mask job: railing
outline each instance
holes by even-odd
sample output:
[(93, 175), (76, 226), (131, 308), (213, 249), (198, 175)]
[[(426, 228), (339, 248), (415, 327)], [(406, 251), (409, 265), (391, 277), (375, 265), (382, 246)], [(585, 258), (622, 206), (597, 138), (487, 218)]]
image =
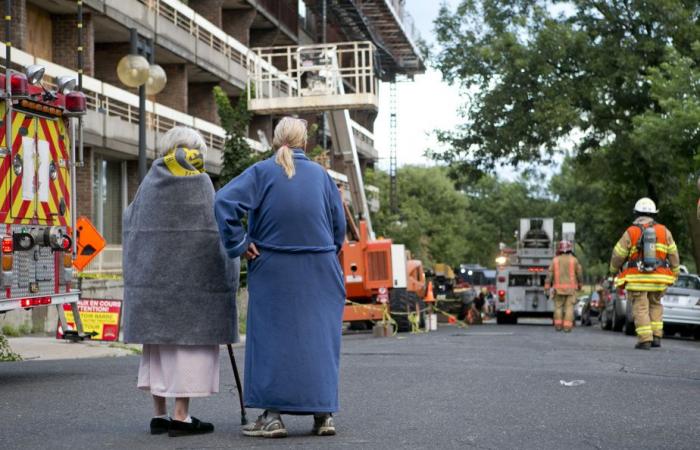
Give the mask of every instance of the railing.
[[(87, 104), (88, 110), (114, 117), (118, 117), (128, 123), (135, 125), (139, 123), (139, 98), (132, 93), (87, 76), (83, 76), (83, 91), (87, 98)], [(225, 143), (226, 131), (221, 127), (215, 124), (180, 112), (156, 102), (146, 101), (146, 118), (147, 128), (157, 132), (164, 132), (177, 125), (183, 125), (196, 129), (204, 138), (209, 148), (222, 151)], [(15, 67), (21, 70), (28, 65), (37, 64), (46, 68), (45, 77), (45, 84), (51, 86), (55, 78), (62, 75), (70, 75), (77, 76), (76, 72), (62, 66), (57, 65), (17, 49), (12, 49), (12, 62)], [(264, 150), (261, 144), (248, 138), (249, 143), (253, 149), (260, 151)], [(0, 44), (0, 52), (4, 51), (4, 44)]]
[[(136, 0), (149, 10), (157, 14), (158, 18), (166, 20), (194, 38), (198, 41), (207, 45), (225, 57), (251, 71), (256, 70), (273, 74), (278, 73), (277, 69), (272, 65), (258, 59), (250, 53), (250, 49), (212, 23), (178, 0)], [(278, 76), (274, 88), (284, 92), (289, 91), (288, 81), (284, 77)], [(293, 19), (296, 23), (296, 14)]]
[[(294, 46), (285, 46), (258, 48), (252, 49), (255, 60), (287, 69), (274, 72), (261, 70), (262, 65), (256, 65), (249, 75), (249, 84), (255, 89), (248, 89), (248, 100), (261, 100), (267, 98), (292, 98), (322, 96), (342, 96), (348, 94), (376, 96), (378, 86), (374, 71), (374, 45), (368, 41), (357, 42)], [(280, 93), (275, 87), (283, 81), (291, 87), (288, 91)]]

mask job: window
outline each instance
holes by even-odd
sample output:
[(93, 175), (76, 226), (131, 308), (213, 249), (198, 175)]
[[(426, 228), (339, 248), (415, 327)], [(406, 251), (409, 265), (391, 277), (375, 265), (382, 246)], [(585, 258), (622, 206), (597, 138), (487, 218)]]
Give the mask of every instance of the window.
[(681, 275), (678, 279), (674, 285), (674, 287), (683, 288), (683, 289), (700, 290), (700, 279), (693, 276), (685, 276)]
[(95, 155), (93, 177), (93, 192), (94, 218), (93, 222), (108, 244), (121, 244), (122, 224), (122, 215), (124, 207), (125, 167), (125, 161), (111, 160), (99, 155)]

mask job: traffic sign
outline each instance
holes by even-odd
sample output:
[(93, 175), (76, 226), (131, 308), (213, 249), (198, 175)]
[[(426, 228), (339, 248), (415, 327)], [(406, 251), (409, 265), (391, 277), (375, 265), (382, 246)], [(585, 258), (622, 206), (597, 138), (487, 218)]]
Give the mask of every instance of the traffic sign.
[(89, 263), (106, 245), (106, 241), (96, 229), (88, 218), (81, 216), (76, 221), (77, 237), (76, 248), (77, 254), (73, 262), (73, 266), (79, 271), (82, 271)]

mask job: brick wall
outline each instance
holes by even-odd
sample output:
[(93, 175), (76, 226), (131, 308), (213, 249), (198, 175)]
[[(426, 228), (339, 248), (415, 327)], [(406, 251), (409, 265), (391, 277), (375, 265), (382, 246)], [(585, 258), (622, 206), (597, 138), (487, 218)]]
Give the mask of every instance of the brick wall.
[(199, 14), (211, 22), (218, 27), (222, 27), (222, 10), (223, 0), (189, 0), (188, 5)]
[(130, 47), (129, 43), (94, 43), (94, 77), (100, 80), (119, 88), (127, 90), (136, 94), (138, 93), (138, 89), (134, 88), (128, 88), (120, 82), (117, 76), (116, 70), (119, 60), (130, 52)]
[[(73, 15), (52, 15), (52, 42), (53, 62), (72, 69), (77, 70), (77, 53), (78, 37), (77, 18)], [(84, 74), (90, 76), (94, 76), (94, 56), (95, 48), (94, 37), (93, 16), (89, 14), (83, 14), (83, 54)]]
[[(26, 51), (27, 33), (27, 9), (26, 0), (12, 0), (12, 4), (11, 11), (12, 15), (11, 32), (11, 38), (12, 46)], [(0, 20), (0, 40), (5, 41), (5, 20)], [(4, 18), (4, 2), (0, 2), (0, 9), (2, 12), (0, 19)]]
[(163, 64), (162, 66), (166, 73), (167, 77), (167, 82), (164, 89), (156, 96), (155, 100), (162, 104), (175, 109), (184, 113), (188, 112), (188, 74), (186, 64)]
[(219, 118), (212, 90), (218, 83), (190, 83), (188, 87), (188, 114), (219, 125)]
[(77, 216), (86, 216), (94, 221), (93, 188), (94, 166), (92, 148), (84, 147), (84, 167), (76, 167), (76, 181), (77, 205)]

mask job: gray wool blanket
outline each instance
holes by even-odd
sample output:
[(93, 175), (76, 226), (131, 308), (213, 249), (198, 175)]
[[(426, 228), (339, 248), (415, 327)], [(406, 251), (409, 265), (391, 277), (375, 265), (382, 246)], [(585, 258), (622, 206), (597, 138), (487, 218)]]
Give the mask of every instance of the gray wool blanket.
[(124, 342), (135, 343), (197, 345), (234, 343), (238, 341), (238, 324), (235, 297), (238, 286), (240, 259), (229, 259), (223, 249), (214, 215), (214, 188), (207, 174), (182, 177), (171, 174), (161, 158), (154, 163), (124, 215), (123, 228), (124, 312)]

